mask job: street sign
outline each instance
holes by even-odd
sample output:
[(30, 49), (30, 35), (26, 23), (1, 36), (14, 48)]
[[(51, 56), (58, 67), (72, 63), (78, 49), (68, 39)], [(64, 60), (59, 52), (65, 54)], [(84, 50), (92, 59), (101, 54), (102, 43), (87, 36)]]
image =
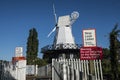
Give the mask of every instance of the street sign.
[(83, 60), (93, 60), (102, 59), (103, 54), (102, 49), (101, 47), (81, 47), (80, 50), (80, 59)]
[(95, 48), (96, 44), (96, 33), (95, 29), (87, 29), (83, 30), (83, 46), (86, 47), (93, 47), (94, 46)]

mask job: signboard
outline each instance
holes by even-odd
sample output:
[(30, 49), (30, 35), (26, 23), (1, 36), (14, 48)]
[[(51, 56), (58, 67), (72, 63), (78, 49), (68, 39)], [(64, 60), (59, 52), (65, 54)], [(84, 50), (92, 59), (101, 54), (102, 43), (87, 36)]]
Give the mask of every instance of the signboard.
[(83, 30), (83, 43), (84, 47), (91, 47), (96, 46), (96, 33), (95, 29), (85, 29), (87, 30)]
[(19, 57), (23, 56), (22, 52), (23, 54), (23, 47), (16, 47), (15, 50), (15, 57)]
[(101, 47), (81, 47), (80, 50), (80, 59), (83, 60), (91, 60), (102, 59), (103, 54), (102, 49)]
[(34, 75), (35, 73), (35, 67), (37, 66), (33, 65), (27, 65), (26, 68), (26, 74), (29, 75)]

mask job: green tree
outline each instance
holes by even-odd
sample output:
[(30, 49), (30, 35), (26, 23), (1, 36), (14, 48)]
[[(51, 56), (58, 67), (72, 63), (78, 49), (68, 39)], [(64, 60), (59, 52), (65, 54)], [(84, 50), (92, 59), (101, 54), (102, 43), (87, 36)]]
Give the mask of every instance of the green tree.
[(110, 75), (111, 68), (110, 61), (110, 50), (106, 48), (103, 48), (103, 57), (102, 62), (103, 74), (109, 74)]
[(111, 66), (111, 71), (113, 79), (114, 80), (119, 80), (118, 77), (118, 64), (119, 66), (118, 61), (118, 50), (119, 46), (118, 41), (118, 37), (120, 30), (116, 29), (118, 28), (118, 24), (116, 24), (110, 33), (109, 38), (110, 36), (110, 52)]
[(35, 63), (39, 66), (37, 67), (39, 67), (47, 65), (47, 64), (46, 60), (38, 58), (37, 59)]
[(32, 65), (36, 64), (37, 59), (38, 61), (37, 55), (38, 57), (38, 44), (39, 46), (38, 34), (35, 28), (33, 28), (29, 30), (29, 36), (27, 40), (27, 49), (26, 53), (27, 63), (28, 65)]

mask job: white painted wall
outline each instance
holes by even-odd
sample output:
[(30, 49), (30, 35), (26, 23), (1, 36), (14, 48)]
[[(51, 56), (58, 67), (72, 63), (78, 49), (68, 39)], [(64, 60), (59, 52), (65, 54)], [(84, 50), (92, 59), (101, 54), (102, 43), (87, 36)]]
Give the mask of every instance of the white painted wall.
[(18, 80), (26, 80), (26, 60), (21, 60), (17, 62), (16, 65), (16, 69), (17, 73), (16, 78)]

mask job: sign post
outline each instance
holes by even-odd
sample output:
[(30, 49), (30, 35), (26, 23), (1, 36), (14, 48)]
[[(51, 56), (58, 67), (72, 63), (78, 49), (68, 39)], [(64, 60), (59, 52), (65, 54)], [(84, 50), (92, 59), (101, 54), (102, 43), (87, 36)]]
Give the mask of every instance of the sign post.
[[(101, 65), (101, 60), (103, 55), (102, 50), (102, 48), (101, 47), (97, 47), (96, 38), (96, 30), (94, 29), (86, 29), (82, 31), (83, 35), (83, 47), (80, 48), (80, 59), (83, 60), (89, 60), (90, 76), (91, 74), (90, 78), (91, 78), (90, 80), (92, 79), (92, 76), (95, 75), (96, 80), (98, 79), (99, 80), (100, 79), (99, 72), (103, 73), (102, 72), (101, 66), (100, 66), (98, 66), (98, 63)], [(102, 73), (101, 75), (101, 80), (103, 80)]]

